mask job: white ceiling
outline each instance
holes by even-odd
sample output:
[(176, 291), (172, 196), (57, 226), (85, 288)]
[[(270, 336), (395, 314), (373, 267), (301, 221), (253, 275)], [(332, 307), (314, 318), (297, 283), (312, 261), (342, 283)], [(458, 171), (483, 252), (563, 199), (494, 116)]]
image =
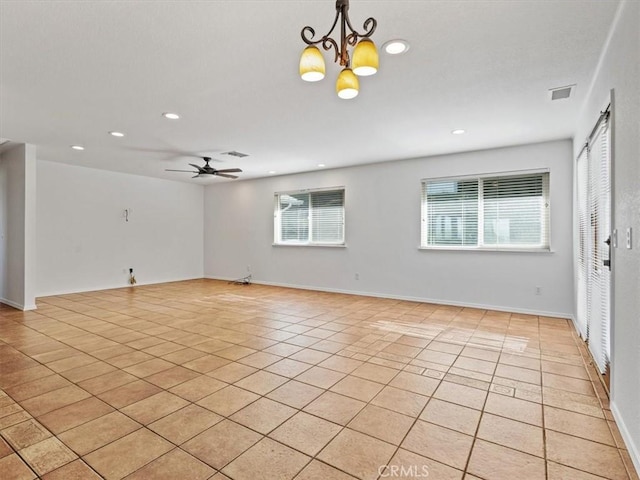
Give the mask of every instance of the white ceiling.
[[(351, 1), (350, 14), (353, 26), (360, 28), (367, 17), (374, 16), (379, 24), (372, 38), (378, 46), (393, 38), (405, 38), (412, 46), (407, 54), (393, 57), (381, 55), (379, 74), (361, 79), (360, 95), (354, 100), (340, 100), (333, 89), (339, 69), (327, 54), (327, 76), (321, 83), (304, 83), (298, 76), (298, 59), (304, 46), (299, 31), (308, 24), (322, 36), (330, 26), (335, 12), (333, 0), (132, 1), (1, 1), (0, 21), (1, 75), (1, 137), (37, 145), (39, 159), (150, 176), (203, 183), (228, 182), (221, 178), (191, 180), (189, 173), (164, 173), (164, 168), (185, 168), (187, 162), (199, 162), (192, 155), (209, 155), (224, 161), (215, 168), (243, 168), (242, 178), (262, 177), (274, 170), (281, 174), (314, 170), (320, 162), (328, 168), (572, 137), (578, 116), (619, 0)], [(577, 83), (572, 99), (550, 102), (547, 89)], [(243, 160), (219, 154), (234, 149), (251, 155)], [(180, 113), (183, 119), (171, 122), (160, 116), (167, 111)], [(120, 139), (107, 135), (111, 129), (127, 133)], [(86, 146), (82, 153), (69, 149), (72, 143)], [(466, 129), (466, 135), (450, 135), (452, 129)]]

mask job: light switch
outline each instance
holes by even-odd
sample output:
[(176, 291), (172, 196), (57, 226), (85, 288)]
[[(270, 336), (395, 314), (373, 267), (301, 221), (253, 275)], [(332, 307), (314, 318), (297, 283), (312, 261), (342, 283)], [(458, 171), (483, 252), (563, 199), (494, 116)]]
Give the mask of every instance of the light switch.
[(617, 229), (614, 229), (612, 232), (612, 246), (615, 248), (619, 247), (618, 246), (618, 233)]
[(626, 230), (626, 247), (627, 249), (631, 249), (632, 247), (632, 228), (630, 227), (629, 226)]

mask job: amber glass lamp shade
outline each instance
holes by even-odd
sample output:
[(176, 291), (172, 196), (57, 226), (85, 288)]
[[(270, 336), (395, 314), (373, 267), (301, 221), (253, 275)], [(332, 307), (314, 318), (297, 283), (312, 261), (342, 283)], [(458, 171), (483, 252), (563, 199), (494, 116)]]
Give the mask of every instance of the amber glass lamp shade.
[(356, 46), (353, 53), (352, 68), (354, 73), (359, 76), (367, 76), (375, 74), (377, 72), (379, 64), (379, 56), (375, 45), (370, 39), (364, 38)]
[(318, 81), (323, 79), (325, 75), (325, 63), (322, 54), (318, 48), (314, 46), (307, 46), (301, 55), (299, 69), (301, 78), (306, 81), (313, 82)]
[(357, 77), (350, 68), (346, 68), (341, 71), (338, 77), (336, 84), (336, 90), (339, 97), (343, 99), (352, 99), (358, 95), (359, 87), (359, 81)]

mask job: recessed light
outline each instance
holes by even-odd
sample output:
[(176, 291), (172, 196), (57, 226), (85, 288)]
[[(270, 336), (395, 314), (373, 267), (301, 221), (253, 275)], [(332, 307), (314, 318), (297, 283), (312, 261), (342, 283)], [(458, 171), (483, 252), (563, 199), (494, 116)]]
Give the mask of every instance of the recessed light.
[(402, 54), (408, 51), (410, 47), (409, 43), (405, 40), (399, 39), (395, 39), (387, 42), (383, 44), (383, 49), (387, 54), (391, 55), (395, 55)]
[(272, 171), (267, 172), (271, 175), (275, 174), (278, 172), (272, 170)]
[(162, 114), (165, 118), (169, 119), (174, 120), (180, 119), (180, 115), (176, 114), (177, 113), (166, 112)]
[(461, 135), (467, 132), (463, 129), (456, 129), (451, 131), (451, 133), (454, 135)]
[(325, 164), (321, 164), (323, 163), (316, 165), (320, 168), (326, 167), (325, 166)]
[(110, 131), (109, 134), (115, 137), (124, 137), (125, 135), (124, 133), (116, 131)]
[(75, 150), (81, 151), (84, 150), (84, 147), (80, 145), (71, 145), (71, 148)]

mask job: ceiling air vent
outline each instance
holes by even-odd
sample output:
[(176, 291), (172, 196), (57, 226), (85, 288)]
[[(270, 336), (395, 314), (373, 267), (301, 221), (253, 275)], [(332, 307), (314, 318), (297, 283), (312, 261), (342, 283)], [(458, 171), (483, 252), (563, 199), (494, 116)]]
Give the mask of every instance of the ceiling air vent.
[(249, 156), (250, 155), (246, 154), (236, 151), (228, 151), (230, 152), (225, 152), (224, 155), (228, 155), (236, 157), (241, 158)]
[(570, 97), (572, 93), (575, 88), (575, 84), (567, 86), (555, 88), (549, 90), (550, 98), (553, 101), (557, 100), (566, 99)]

